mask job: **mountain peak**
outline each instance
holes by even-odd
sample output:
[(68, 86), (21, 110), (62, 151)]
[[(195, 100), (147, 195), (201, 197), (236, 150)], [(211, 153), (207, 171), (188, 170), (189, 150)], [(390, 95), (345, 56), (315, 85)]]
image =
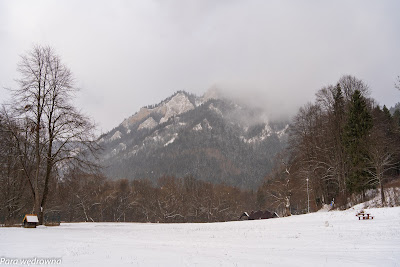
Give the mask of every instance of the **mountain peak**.
[(188, 111), (194, 109), (195, 106), (193, 105), (185, 93), (181, 92), (176, 94), (168, 101), (169, 102), (164, 103), (161, 107), (157, 112), (158, 112), (164, 115), (161, 119), (160, 122), (161, 123), (168, 121), (169, 118), (174, 116), (179, 115)]
[(157, 104), (141, 108), (138, 112), (126, 119), (117, 127), (103, 136), (102, 141), (104, 147), (103, 164), (110, 167), (105, 172), (112, 178), (123, 178), (136, 179), (147, 178), (155, 180), (164, 175), (170, 175), (178, 177), (190, 176), (202, 180), (219, 183), (223, 182), (231, 185), (249, 188), (255, 188), (271, 170), (274, 155), (282, 150), (286, 142), (286, 131), (284, 123), (275, 126), (267, 122), (260, 111), (254, 108), (237, 104), (233, 101), (223, 98), (216, 87), (209, 89), (201, 98), (181, 90)]
[[(139, 112), (138, 112), (126, 119), (121, 123), (124, 127), (128, 129), (134, 125), (138, 123), (148, 119), (152, 114), (155, 117), (162, 117), (158, 120), (152, 119), (150, 128), (154, 128), (157, 124), (166, 122), (171, 117), (179, 115), (195, 108), (195, 106), (190, 99), (190, 94), (184, 91), (179, 91), (175, 93), (175, 94), (156, 105), (147, 106), (141, 108)], [(141, 125), (139, 128), (149, 128), (149, 127)]]

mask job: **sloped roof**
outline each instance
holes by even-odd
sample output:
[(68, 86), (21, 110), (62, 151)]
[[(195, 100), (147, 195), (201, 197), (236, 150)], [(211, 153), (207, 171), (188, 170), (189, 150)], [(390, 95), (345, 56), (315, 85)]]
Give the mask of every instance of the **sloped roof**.
[(249, 217), (250, 220), (265, 219), (273, 218), (276, 217), (280, 217), (275, 213), (277, 212), (271, 213), (270, 211), (266, 210), (264, 212), (260, 210), (255, 212), (252, 211)]
[(244, 216), (247, 220), (249, 218), (249, 214), (246, 212), (245, 212), (240, 216), (239, 220), (240, 219), (241, 220)]
[(24, 219), (25, 222), (25, 218), (27, 222), (37, 223), (39, 222), (38, 219), (37, 215), (26, 215)]

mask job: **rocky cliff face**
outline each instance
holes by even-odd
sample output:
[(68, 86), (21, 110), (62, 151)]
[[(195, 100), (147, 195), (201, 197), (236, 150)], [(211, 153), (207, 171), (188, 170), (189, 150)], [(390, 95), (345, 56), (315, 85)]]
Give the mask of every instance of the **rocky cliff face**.
[(285, 146), (287, 137), (287, 122), (269, 122), (261, 110), (239, 105), (227, 99), (219, 97), (216, 92), (207, 92), (202, 98), (183, 92), (179, 92), (156, 105), (145, 107), (132, 116), (126, 119), (117, 127), (100, 138), (100, 142), (105, 149), (102, 158), (102, 163), (105, 167), (105, 174), (112, 178), (121, 178), (136, 179), (147, 178), (155, 180), (164, 175), (181, 177), (188, 176), (207, 181), (229, 184), (246, 188), (255, 188), (268, 173), (271, 169), (274, 156)]

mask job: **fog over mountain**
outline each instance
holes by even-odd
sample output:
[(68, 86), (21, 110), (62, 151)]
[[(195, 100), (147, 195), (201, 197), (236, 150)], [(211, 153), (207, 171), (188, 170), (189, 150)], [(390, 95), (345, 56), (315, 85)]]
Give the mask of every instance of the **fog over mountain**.
[(161, 176), (190, 177), (214, 183), (223, 183), (236, 186), (255, 189), (271, 170), (274, 163), (274, 156), (286, 146), (288, 122), (284, 120), (271, 120), (266, 112), (262, 108), (246, 105), (225, 97), (221, 91), (213, 88), (200, 97), (183, 91), (179, 91), (158, 104), (142, 107), (138, 112), (122, 121), (119, 125), (109, 132), (101, 136), (100, 143), (105, 149), (102, 155), (102, 163), (105, 167), (105, 173), (109, 178), (148, 179), (155, 181)]
[(51, 45), (71, 69), (81, 90), (77, 97), (77, 105), (98, 123), (100, 132), (106, 132), (147, 103), (155, 103), (182, 89), (202, 96), (207, 89), (215, 87), (225, 90), (241, 99), (247, 96), (257, 105), (266, 108), (273, 117), (293, 115), (296, 109), (309, 101), (313, 101), (314, 93), (323, 86), (335, 83), (342, 75), (349, 74), (365, 81), (372, 90), (372, 96), (382, 105), (392, 106), (399, 101), (399, 93), (394, 87), (395, 78), (399, 75), (400, 49), (400, 33), (399, 1), (383, 1), (365, 0), (324, 2), (318, 1), (225, 1), (195, 0), (181, 1), (169, 0), (137, 1), (109, 0), (10, 1), (0, 1), (0, 93), (0, 102), (7, 98), (8, 92), (2, 87), (15, 87), (16, 69), (19, 56), (31, 48), (33, 44)]

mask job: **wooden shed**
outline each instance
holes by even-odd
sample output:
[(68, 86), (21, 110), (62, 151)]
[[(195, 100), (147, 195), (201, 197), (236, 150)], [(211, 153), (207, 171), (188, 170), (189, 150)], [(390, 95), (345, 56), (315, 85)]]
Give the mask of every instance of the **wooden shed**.
[(245, 212), (240, 216), (239, 220), (248, 220), (249, 218), (249, 214), (246, 212)]
[(273, 213), (267, 210), (263, 211), (260, 210), (255, 212), (253, 210), (248, 217), (248, 220), (255, 220), (264, 219), (277, 218), (279, 217), (276, 212), (273, 212)]
[(37, 215), (33, 214), (26, 214), (23, 220), (23, 224), (24, 228), (36, 228), (39, 222)]

